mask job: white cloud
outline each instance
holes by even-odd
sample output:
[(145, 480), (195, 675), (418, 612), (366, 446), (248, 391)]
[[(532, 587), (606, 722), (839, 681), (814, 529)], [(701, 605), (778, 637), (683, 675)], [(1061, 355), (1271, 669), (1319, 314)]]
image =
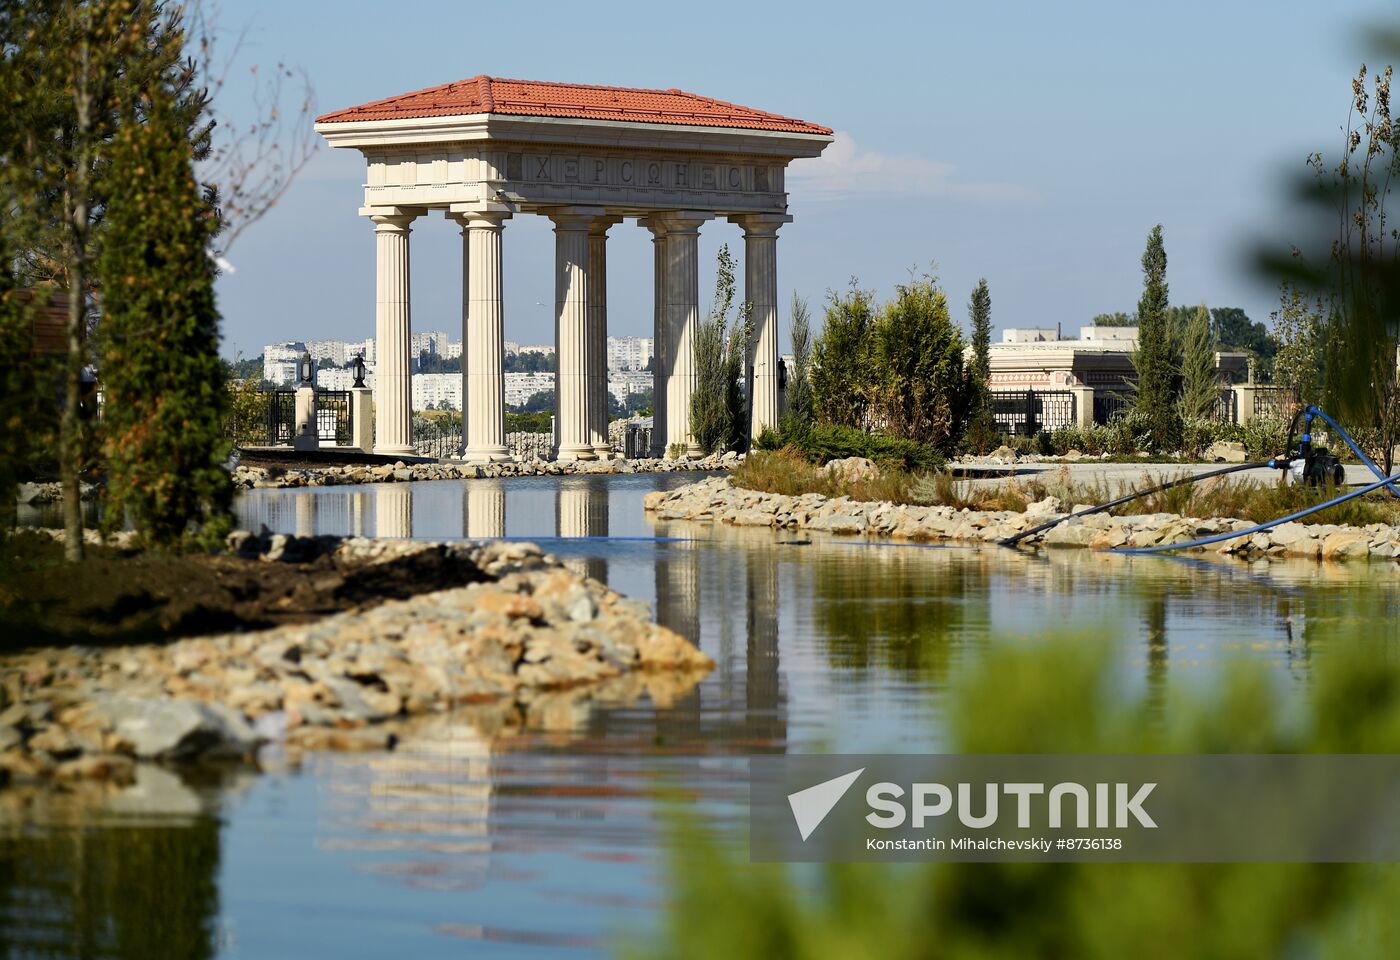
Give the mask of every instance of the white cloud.
[(977, 197), (1002, 200), (1023, 199), (1029, 196), (1029, 190), (1014, 184), (960, 180), (953, 164), (913, 155), (888, 154), (860, 149), (849, 133), (836, 130), (833, 141), (819, 158), (793, 160), (788, 170), (790, 190), (815, 199), (830, 199), (859, 194), (899, 194), (910, 196)]

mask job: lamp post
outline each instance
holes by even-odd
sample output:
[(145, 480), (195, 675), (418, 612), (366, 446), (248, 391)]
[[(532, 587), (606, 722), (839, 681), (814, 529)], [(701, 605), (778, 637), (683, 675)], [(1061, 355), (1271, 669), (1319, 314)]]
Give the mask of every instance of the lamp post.
[(364, 359), (363, 352), (355, 357), (352, 367), (354, 377), (353, 388), (365, 388), (364, 380), (366, 365)]
[(298, 375), (299, 383), (296, 393), (295, 410), (296, 416), (293, 443), (294, 448), (299, 451), (315, 451), (319, 449), (319, 428), (316, 409), (315, 365), (309, 353), (304, 351), (298, 363)]

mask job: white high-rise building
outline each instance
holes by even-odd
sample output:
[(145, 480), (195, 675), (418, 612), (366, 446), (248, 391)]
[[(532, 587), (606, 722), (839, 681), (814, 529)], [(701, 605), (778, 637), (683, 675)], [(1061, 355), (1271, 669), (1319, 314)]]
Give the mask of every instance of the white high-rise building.
[(448, 334), (443, 331), (427, 331), (412, 334), (410, 340), (411, 356), (416, 359), (423, 352), (445, 356), (448, 343)]
[(411, 380), (412, 410), (442, 409), (445, 402), (447, 409), (460, 411), (462, 407), (462, 378), (460, 374), (413, 374)]
[(620, 403), (624, 403), (629, 395), (645, 393), (653, 388), (653, 377), (651, 373), (645, 372), (623, 371), (610, 371), (608, 378), (608, 391)]
[(507, 406), (516, 407), (523, 405), (536, 393), (555, 390), (555, 374), (547, 372), (536, 373), (504, 373), (504, 384), (505, 402)]
[[(316, 375), (317, 386), (322, 389), (340, 391), (348, 390), (354, 387), (354, 369), (349, 367), (342, 368), (318, 368)], [(373, 368), (367, 365), (364, 383), (365, 387), (372, 387), (374, 382)]]
[(607, 341), (608, 367), (609, 371), (643, 371), (653, 357), (653, 339), (641, 337), (609, 337)]
[(306, 345), (300, 341), (287, 341), (279, 343), (264, 345), (262, 352), (263, 362), (263, 379), (279, 386), (289, 385), (296, 382), (297, 374), (297, 364), (302, 354), (306, 349)]
[(314, 359), (321, 362), (329, 361), (342, 366), (347, 362), (347, 356), (351, 345), (345, 341), (339, 340), (309, 340), (304, 342), (306, 351)]

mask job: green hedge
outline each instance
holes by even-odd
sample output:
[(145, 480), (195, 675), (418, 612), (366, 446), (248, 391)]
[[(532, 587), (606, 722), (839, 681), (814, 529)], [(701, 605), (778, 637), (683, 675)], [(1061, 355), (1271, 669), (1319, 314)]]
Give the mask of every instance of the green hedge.
[(879, 463), (892, 463), (906, 470), (937, 470), (945, 466), (945, 460), (932, 446), (846, 426), (822, 425), (806, 431), (786, 430), (780, 433), (766, 429), (754, 444), (759, 450), (772, 450), (787, 446), (797, 448), (814, 463), (823, 464), (832, 460), (853, 457), (863, 457)]

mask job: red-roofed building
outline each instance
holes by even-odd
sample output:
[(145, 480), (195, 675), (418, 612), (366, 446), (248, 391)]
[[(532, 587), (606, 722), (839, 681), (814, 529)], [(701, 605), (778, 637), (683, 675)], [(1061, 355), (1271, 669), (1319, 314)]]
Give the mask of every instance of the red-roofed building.
[(606, 239), (609, 228), (631, 218), (651, 231), (655, 240), (656, 332), (655, 453), (679, 448), (698, 452), (688, 426), (695, 379), (690, 346), (699, 317), (697, 238), (701, 224), (722, 217), (744, 229), (747, 300), (751, 303), (755, 334), (749, 380), (753, 435), (777, 423), (778, 409), (776, 234), (789, 217), (784, 171), (792, 159), (817, 157), (832, 139), (829, 127), (688, 92), (513, 80), (479, 76), (324, 114), (315, 127), (333, 147), (358, 149), (368, 162), (362, 213), (375, 223), (377, 254), (376, 452), (410, 454), (408, 239), (411, 221), (437, 209), (462, 225), (464, 242), (464, 455), (473, 460), (504, 459), (503, 312), (500, 297), (501, 236), (505, 221), (517, 213), (539, 213), (555, 221), (559, 377), (556, 396), (557, 454), (561, 459), (609, 458), (606, 412)]

